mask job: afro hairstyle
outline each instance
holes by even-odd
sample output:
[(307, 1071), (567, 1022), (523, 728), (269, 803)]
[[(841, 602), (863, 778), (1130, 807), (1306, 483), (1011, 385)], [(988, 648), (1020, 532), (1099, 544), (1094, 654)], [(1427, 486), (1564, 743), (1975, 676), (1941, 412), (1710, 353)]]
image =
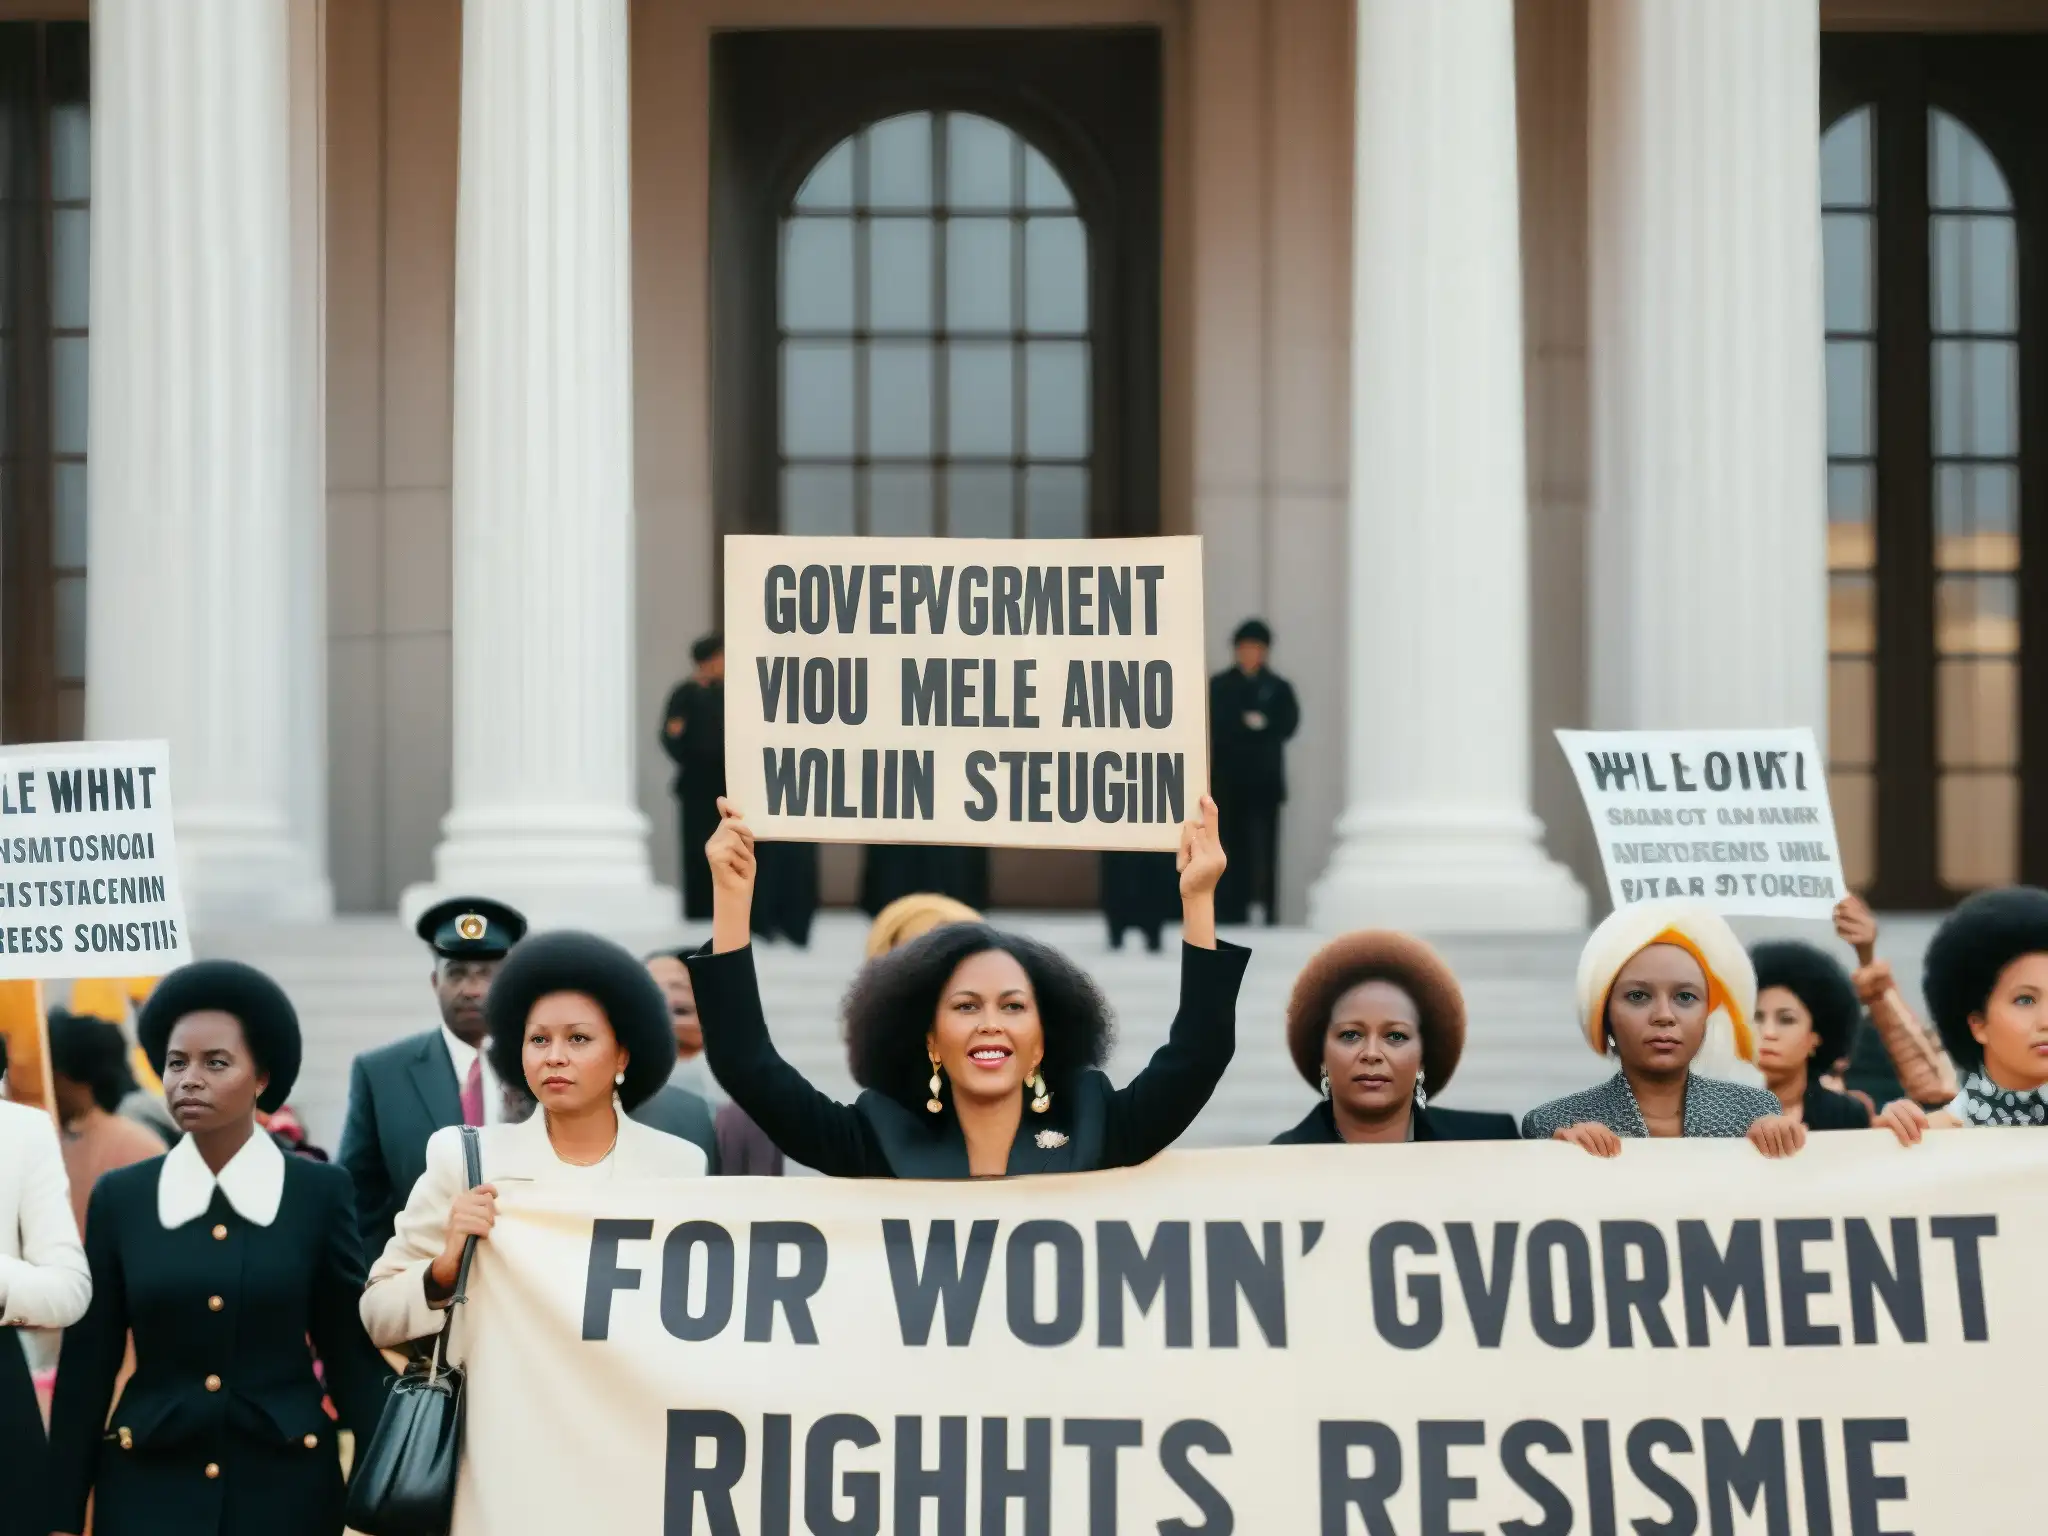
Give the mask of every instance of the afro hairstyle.
[(1421, 1026), (1423, 1057), (1422, 1080), (1425, 1091), (1433, 1096), (1448, 1086), (1461, 1057), (1466, 1031), (1466, 1011), (1461, 988), (1448, 966), (1430, 946), (1409, 934), (1369, 929), (1341, 936), (1317, 951), (1297, 977), (1285, 1014), (1287, 1043), (1298, 1072), (1312, 1086), (1320, 1084), (1325, 1036), (1336, 1004), (1347, 991), (1370, 980), (1396, 984), (1415, 1003)]
[(2001, 974), (2013, 962), (2029, 954), (2048, 953), (2048, 890), (2022, 886), (1981, 892), (1967, 898), (1948, 915), (1928, 944), (1923, 963), (1923, 987), (1930, 1012), (1951, 1057), (1963, 1069), (1981, 1068), (1984, 1050), (1971, 1031), (1970, 1016), (1983, 1012)]
[(527, 938), (514, 947), (492, 980), (485, 1000), (489, 1061), (499, 1082), (530, 1101), (523, 1065), (523, 1045), (531, 1011), (545, 996), (574, 992), (596, 1002), (629, 1058), (619, 1098), (629, 1112), (665, 1086), (675, 1066), (676, 1047), (667, 999), (641, 962), (620, 945), (592, 934), (564, 930)]
[(285, 1105), (301, 1066), (302, 1040), (295, 1009), (281, 987), (266, 974), (236, 960), (201, 960), (176, 969), (160, 981), (143, 1006), (136, 1023), (137, 1038), (153, 1071), (162, 1078), (170, 1035), (179, 1021), (195, 1013), (217, 1011), (229, 1014), (240, 1023), (249, 1052), (268, 1083), (256, 1104), (263, 1113), (273, 1113)]
[(117, 1111), (122, 1100), (138, 1086), (128, 1062), (128, 1048), (119, 1026), (97, 1016), (72, 1013), (66, 1008), (51, 1008), (48, 1017), (51, 1072), (87, 1087), (100, 1108), (110, 1113)]
[(1760, 1006), (1763, 991), (1776, 986), (1790, 991), (1809, 1012), (1819, 1045), (1806, 1064), (1810, 1082), (1829, 1072), (1851, 1051), (1863, 1011), (1848, 973), (1833, 957), (1813, 945), (1794, 941), (1769, 941), (1755, 944), (1749, 953), (1756, 972), (1756, 991)]
[(1055, 1090), (1106, 1061), (1116, 1036), (1111, 1011), (1094, 982), (1068, 958), (1048, 945), (980, 923), (955, 923), (938, 927), (865, 964), (842, 1003), (850, 1070), (855, 1082), (921, 1112), (928, 1096), (929, 1058), (926, 1045), (945, 987), (960, 965), (977, 954), (995, 950), (1010, 954), (1024, 970), (1032, 988), (1044, 1036), (1043, 1076)]

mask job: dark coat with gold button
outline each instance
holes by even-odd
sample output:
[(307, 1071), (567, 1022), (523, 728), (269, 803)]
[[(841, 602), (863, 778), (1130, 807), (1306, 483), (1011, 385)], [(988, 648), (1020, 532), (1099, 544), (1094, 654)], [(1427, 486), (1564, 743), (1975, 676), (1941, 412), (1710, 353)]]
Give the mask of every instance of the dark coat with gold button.
[[(88, 1497), (95, 1494), (95, 1536), (339, 1536), (345, 1495), (334, 1422), (325, 1410), (315, 1351), (340, 1419), (364, 1442), (381, 1412), (391, 1373), (361, 1327), (358, 1305), (365, 1278), (350, 1180), (339, 1167), (288, 1157), (277, 1218), (266, 1228), (243, 1219), (219, 1189), (204, 1217), (166, 1231), (157, 1214), (160, 1157), (103, 1176), (90, 1198), (85, 1244), (95, 1287), (89, 1312), (64, 1338), (50, 1432), (53, 1506), (60, 1531), (82, 1532)], [(109, 1404), (131, 1330), (136, 1369), (110, 1416)]]

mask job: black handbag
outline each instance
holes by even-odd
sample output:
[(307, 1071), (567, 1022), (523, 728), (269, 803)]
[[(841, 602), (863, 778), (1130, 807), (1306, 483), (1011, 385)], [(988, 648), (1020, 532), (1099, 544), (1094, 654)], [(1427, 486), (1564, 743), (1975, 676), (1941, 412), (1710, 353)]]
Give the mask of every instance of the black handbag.
[[(447, 1363), (447, 1343), (456, 1308), (463, 1304), (477, 1240), (473, 1235), (466, 1241), (446, 1315), (430, 1356), (414, 1360), (393, 1384), (373, 1436), (356, 1457), (349, 1485), (345, 1524), (363, 1536), (446, 1536), (451, 1522), (461, 1449), (464, 1408), (464, 1371)], [(479, 1139), (474, 1127), (461, 1130), (468, 1187), (481, 1183)]]

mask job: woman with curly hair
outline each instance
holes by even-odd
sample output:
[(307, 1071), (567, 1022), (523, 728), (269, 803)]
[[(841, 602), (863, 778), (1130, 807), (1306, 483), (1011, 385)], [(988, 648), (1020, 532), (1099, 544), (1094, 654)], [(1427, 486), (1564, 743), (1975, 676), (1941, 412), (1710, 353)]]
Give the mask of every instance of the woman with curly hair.
[(1343, 936), (1320, 949), (1297, 978), (1286, 1014), (1287, 1043), (1299, 1072), (1321, 1092), (1321, 1100), (1299, 1124), (1274, 1138), (1275, 1145), (1517, 1139), (1517, 1124), (1511, 1115), (1443, 1109), (1428, 1102), (1448, 1085), (1461, 1056), (1466, 1034), (1466, 1007), (1456, 978), (1435, 951), (1418, 939), (1397, 932), (1363, 931)]
[(1947, 1108), (1931, 1114), (1908, 1098), (1888, 1105), (1879, 1119), (1907, 1145), (1918, 1143), (1926, 1129), (1974, 1126), (2048, 1126), (2048, 892), (2032, 886), (1981, 892), (1965, 900), (1943, 922), (1926, 948), (1922, 982), (1929, 1007), (1950, 1056), (1962, 1071), (1961, 1091)]
[(124, 1099), (137, 1087), (120, 1027), (103, 1019), (57, 1008), (50, 1010), (48, 1022), (51, 1075), (66, 1172), (77, 1222), (82, 1232), (90, 1193), (101, 1175), (163, 1154), (165, 1142), (149, 1129), (118, 1114)]
[(769, 1039), (748, 941), (755, 858), (753, 835), (732, 803), (721, 800), (722, 825), (706, 848), (714, 879), (713, 952), (689, 958), (712, 1070), (734, 1098), (793, 1160), (830, 1176), (896, 1178), (960, 1178), (1078, 1171), (1140, 1164), (1176, 1140), (1206, 1104), (1233, 1053), (1235, 1001), (1249, 952), (1215, 938), (1214, 891), (1225, 864), (1213, 802), (1204, 799), (1201, 820), (1183, 826), (1178, 860), (1185, 930), (1179, 1008), (1169, 1039), (1131, 1084), (1116, 1090), (1102, 1071), (1114, 1033), (1107, 1005), (1088, 977), (1053, 948), (979, 924), (944, 925), (868, 964), (847, 994), (845, 1013), (852, 1075), (865, 1091), (851, 1107), (820, 1092), (780, 1056)]
[(1758, 943), (1750, 951), (1758, 988), (1755, 1013), (1756, 1064), (1786, 1116), (1802, 1121), (1810, 1130), (1868, 1129), (1872, 1122), (1871, 1112), (1860, 1099), (1824, 1087), (1820, 1079), (1848, 1055), (1862, 1019), (1862, 1006), (1850, 977), (1833, 958), (1811, 945), (1790, 940)]

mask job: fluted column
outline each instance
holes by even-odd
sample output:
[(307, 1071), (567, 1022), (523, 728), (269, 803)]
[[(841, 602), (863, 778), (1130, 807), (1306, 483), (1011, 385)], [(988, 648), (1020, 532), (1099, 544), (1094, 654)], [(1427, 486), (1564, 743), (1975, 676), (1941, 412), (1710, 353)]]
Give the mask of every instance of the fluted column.
[(1584, 893), (1546, 853), (1530, 806), (1527, 529), (1513, 0), (1358, 0), (1349, 585), (1347, 800), (1331, 865), (1311, 894), (1311, 922), (1324, 930), (1383, 924), (1442, 934), (1570, 929), (1584, 921)]
[(87, 730), (93, 737), (169, 740), (184, 894), (195, 923), (315, 920), (331, 911), (321, 823), (324, 595), (321, 498), (301, 459), (312, 449), (293, 402), (317, 387), (317, 334), (296, 307), (318, 292), (294, 266), (291, 151), (293, 124), (289, 0), (96, 0), (93, 17), (92, 206)]
[(1589, 566), (1590, 697), (1594, 725), (1641, 728), (1825, 725), (1826, 578), (1817, 0), (1591, 0), (1591, 273), (1594, 470)]
[[(534, 920), (629, 928), (674, 920), (674, 896), (652, 883), (645, 822), (633, 799), (633, 523), (628, 124), (627, 0), (494, 0), (464, 6), (454, 374), (453, 801), (435, 857), (436, 889), (487, 893), (520, 904)], [(415, 889), (403, 904), (412, 911), (435, 892)]]

